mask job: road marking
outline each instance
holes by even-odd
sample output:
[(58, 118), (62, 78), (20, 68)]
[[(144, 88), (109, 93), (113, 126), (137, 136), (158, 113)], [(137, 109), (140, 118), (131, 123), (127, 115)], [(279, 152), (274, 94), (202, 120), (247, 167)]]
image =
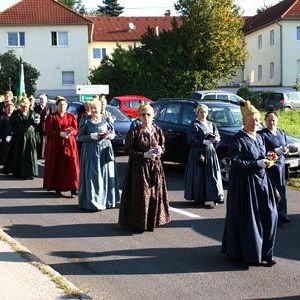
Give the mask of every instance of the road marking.
[[(179, 214), (187, 216), (191, 218), (200, 219), (205, 218), (202, 216), (198, 215), (185, 211), (181, 209), (179, 209), (169, 206), (170, 211), (172, 211)], [(40, 166), (44, 167), (44, 163), (42, 162), (38, 162), (38, 166), (39, 164)], [(119, 191), (121, 195), (122, 191), (122, 190), (120, 189)]]
[(187, 216), (191, 218), (195, 218), (197, 219), (201, 218), (201, 219), (205, 217), (198, 215), (185, 211), (181, 209), (179, 209), (169, 206), (169, 210), (177, 213), (180, 214)]

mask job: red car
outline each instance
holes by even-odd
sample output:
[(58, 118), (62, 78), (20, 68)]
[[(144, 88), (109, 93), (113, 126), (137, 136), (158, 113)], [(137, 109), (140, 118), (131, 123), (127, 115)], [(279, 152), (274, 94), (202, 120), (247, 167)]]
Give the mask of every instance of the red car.
[(109, 103), (110, 105), (118, 107), (119, 109), (131, 118), (137, 118), (138, 116), (138, 109), (140, 106), (141, 102), (153, 102), (152, 100), (146, 97), (138, 95), (125, 95), (123, 96), (117, 96), (112, 98)]

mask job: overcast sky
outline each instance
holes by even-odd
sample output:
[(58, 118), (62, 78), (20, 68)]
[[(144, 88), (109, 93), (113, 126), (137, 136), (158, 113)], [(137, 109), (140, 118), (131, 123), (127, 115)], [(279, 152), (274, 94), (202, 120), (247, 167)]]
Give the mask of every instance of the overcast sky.
[[(171, 0), (119, 0), (119, 4), (125, 7), (124, 13), (121, 15), (128, 16), (162, 16), (167, 9), (171, 10), (172, 14), (175, 15), (174, 7), (174, 3), (177, 1)], [(278, 3), (278, 0), (235, 0), (236, 3), (241, 6), (242, 10), (244, 11), (244, 15), (253, 15), (256, 13), (256, 9), (264, 6), (265, 5), (273, 5)], [(95, 8), (102, 3), (100, 0), (83, 0), (83, 4), (88, 8)], [(0, 11), (20, 1), (21, 0), (0, 0)]]

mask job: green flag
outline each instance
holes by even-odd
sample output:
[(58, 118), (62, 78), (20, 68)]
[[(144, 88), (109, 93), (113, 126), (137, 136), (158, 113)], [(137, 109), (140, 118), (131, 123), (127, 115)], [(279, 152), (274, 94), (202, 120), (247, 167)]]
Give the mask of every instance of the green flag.
[(20, 65), (19, 82), (17, 94), (17, 100), (19, 104), (20, 99), (25, 95), (26, 95), (25, 90), (25, 86), (24, 73), (24, 69), (22, 57), (20, 55)]

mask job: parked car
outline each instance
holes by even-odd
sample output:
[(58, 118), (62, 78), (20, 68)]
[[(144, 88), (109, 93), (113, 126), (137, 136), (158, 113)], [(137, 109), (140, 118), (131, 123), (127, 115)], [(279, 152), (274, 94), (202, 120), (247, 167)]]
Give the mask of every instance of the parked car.
[(270, 111), (271, 110), (283, 109), (287, 110), (296, 108), (300, 108), (300, 92), (294, 91), (283, 91), (281, 92), (276, 91), (272, 92), (267, 92), (261, 93), (261, 97), (263, 101), (266, 110)]
[(199, 91), (195, 91), (191, 92), (190, 97), (190, 99), (212, 100), (216, 99), (217, 100), (227, 101), (233, 103), (239, 103), (240, 101), (244, 101), (244, 99), (237, 95), (233, 93), (227, 91), (217, 90), (197, 90)]
[[(213, 121), (217, 126), (221, 137), (221, 141), (216, 147), (217, 154), (219, 159), (222, 177), (224, 182), (228, 181), (230, 162), (228, 151), (228, 144), (230, 141), (230, 137), (240, 130), (242, 126), (242, 116), (238, 105), (220, 101), (209, 100), (205, 101), (188, 99), (184, 100), (180, 99), (164, 99), (151, 104), (155, 111), (155, 122), (163, 131), (165, 135), (165, 143), (166, 151), (163, 158), (164, 161), (171, 161), (185, 164), (188, 157), (189, 147), (186, 137), (192, 123), (196, 119), (195, 112), (195, 108), (200, 103), (205, 104), (209, 107), (208, 116), (208, 120)], [(288, 136), (288, 143), (295, 144), (295, 152), (291, 153), (286, 159), (286, 164), (289, 171), (300, 171), (300, 139), (298, 139)]]
[[(124, 146), (127, 133), (129, 130), (131, 123), (131, 119), (116, 107), (109, 105), (108, 104), (106, 108), (108, 112), (109, 112), (115, 117), (115, 121), (113, 125), (114, 126), (116, 137), (112, 140), (112, 144), (116, 152), (121, 152), (124, 150)], [(82, 102), (69, 102), (68, 104), (67, 111), (76, 115), (78, 114), (78, 111), (83, 104)]]
[(146, 97), (138, 95), (126, 95), (122, 96), (117, 96), (112, 98), (109, 102), (110, 105), (118, 107), (119, 109), (131, 118), (137, 118), (138, 116), (138, 109), (140, 106), (142, 101), (145, 102), (152, 102), (152, 100)]

